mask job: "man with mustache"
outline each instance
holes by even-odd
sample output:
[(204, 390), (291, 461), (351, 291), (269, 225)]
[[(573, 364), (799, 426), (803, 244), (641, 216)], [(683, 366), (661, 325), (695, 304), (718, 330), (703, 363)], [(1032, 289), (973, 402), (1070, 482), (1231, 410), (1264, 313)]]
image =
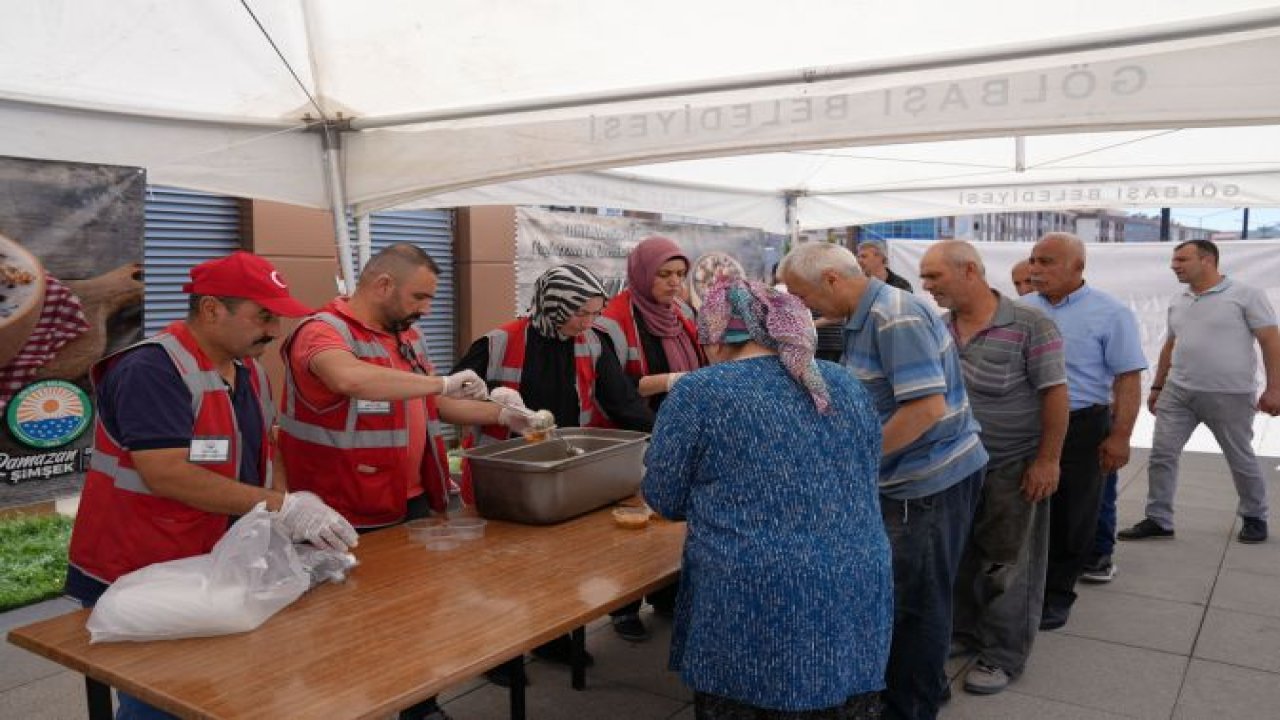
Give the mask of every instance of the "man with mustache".
[[(257, 361), (279, 329), (281, 316), (299, 317), (311, 311), (289, 295), (287, 285), (267, 260), (241, 251), (194, 267), (184, 291), (190, 294), (188, 316), (154, 336), (99, 361), (92, 369), (97, 411), (93, 450), (71, 539), (65, 592), (89, 607), (122, 575), (152, 564), (209, 553), (234, 518), (262, 503), (276, 515), (277, 524), (292, 540), (343, 551), (358, 541), (352, 526), (311, 492), (285, 492), (279, 477), (273, 479), (271, 433), (276, 414), (265, 370)], [(159, 718), (174, 717), (119, 692), (119, 718)]]
[[(504, 425), (519, 433), (529, 424), (527, 416), (484, 401), (487, 396), (486, 382), (470, 369), (447, 376), (435, 375), (422, 336), (413, 325), (428, 312), (436, 292), (439, 267), (422, 249), (410, 244), (395, 244), (376, 254), (362, 270), (354, 294), (337, 298), (302, 323), (282, 344), (286, 376), (282, 407), (280, 446), (285, 466), (296, 487), (310, 489), (330, 503), (360, 531), (376, 530), (446, 509), (450, 481), (441, 421), (464, 425)], [(402, 719), (448, 718), (432, 699), (400, 713)]]

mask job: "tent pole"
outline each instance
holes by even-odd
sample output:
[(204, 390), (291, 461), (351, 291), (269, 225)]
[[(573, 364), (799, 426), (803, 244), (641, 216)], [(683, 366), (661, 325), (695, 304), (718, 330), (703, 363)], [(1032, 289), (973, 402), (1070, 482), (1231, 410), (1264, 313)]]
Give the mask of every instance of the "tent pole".
[(339, 292), (344, 295), (354, 290), (355, 282), (355, 273), (352, 260), (350, 234), (347, 218), (347, 207), (343, 180), (341, 136), (337, 130), (327, 123), (321, 129), (323, 155), (334, 226), (338, 263), (341, 273)]
[(356, 216), (358, 265), (356, 269), (357, 272), (361, 271), (367, 264), (371, 255), (371, 234), (370, 213), (362, 213)]
[(789, 246), (792, 248), (798, 247), (800, 240), (800, 233), (797, 203), (799, 192), (795, 191), (784, 191), (785, 211), (785, 219), (788, 230), (789, 240)]
[(1241, 239), (1248, 239), (1249, 235), (1249, 208), (1245, 207), (1243, 211), (1243, 219), (1241, 235)]

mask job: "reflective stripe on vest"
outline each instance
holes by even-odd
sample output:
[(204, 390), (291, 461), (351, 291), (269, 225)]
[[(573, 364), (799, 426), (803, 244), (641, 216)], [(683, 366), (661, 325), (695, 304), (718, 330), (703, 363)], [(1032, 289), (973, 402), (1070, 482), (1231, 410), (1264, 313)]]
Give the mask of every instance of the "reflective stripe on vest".
[[(408, 430), (355, 430), (358, 418), (357, 403), (349, 400), (347, 413), (343, 430), (336, 430), (300, 421), (291, 416), (296, 398), (296, 388), (286, 367), (286, 412), (280, 416), (279, 423), (282, 430), (297, 438), (314, 444), (341, 449), (407, 448), (408, 440)], [(381, 343), (360, 341), (355, 338), (345, 320), (332, 313), (320, 312), (309, 318), (325, 323), (334, 329), (358, 358), (391, 358)], [(437, 420), (428, 418), (427, 427), (430, 438), (440, 437), (444, 426)], [(425, 362), (429, 364), (423, 340), (419, 337), (415, 348)], [(433, 456), (439, 461), (438, 452), (433, 442), (427, 442)]]
[[(221, 375), (215, 370), (200, 370), (198, 359), (170, 332), (161, 332), (151, 338), (137, 343), (129, 349), (147, 344), (156, 344), (163, 348), (173, 364), (191, 397), (192, 419), (199, 418), (205, 394), (209, 392), (224, 392), (228, 395), (233, 433), (239, 438), (240, 433), (230, 390)], [(116, 488), (147, 495), (153, 494), (135, 469), (122, 466), (117, 458), (102, 452), (92, 452), (89, 461), (90, 468), (111, 477)], [(261, 416), (264, 430), (269, 443), (270, 429), (275, 420), (275, 410), (269, 396), (269, 382), (264, 368), (259, 363), (252, 363), (251, 369), (256, 379), (256, 399)], [(269, 458), (263, 468), (262, 486), (270, 489), (272, 482), (272, 464)], [(242, 468), (243, 442), (235, 442), (234, 468)], [(265, 447), (261, 450), (270, 458), (270, 448)]]
[(116, 458), (101, 452), (90, 453), (89, 464), (90, 469), (104, 474), (112, 478), (114, 487), (136, 493), (150, 495), (152, 493), (135, 470), (121, 466)]
[[(180, 376), (192, 396), (192, 406), (193, 418), (199, 418), (205, 393), (210, 392), (223, 392), (227, 394), (227, 402), (231, 409), (230, 416), (232, 431), (235, 437), (241, 437), (240, 431), (234, 409), (234, 401), (227, 383), (216, 370), (200, 370), (198, 361), (175, 336), (167, 332), (162, 332), (153, 337), (153, 341), (163, 347), (177, 368)], [(232, 467), (236, 469), (237, 477), (242, 466), (243, 442), (233, 442), (235, 450)], [(267, 385), (260, 385), (258, 401), (260, 406), (265, 402), (269, 402)], [(265, 434), (269, 435), (269, 426), (267, 422), (271, 412), (264, 412), (262, 419)], [(151, 493), (138, 477), (138, 483), (143, 489), (138, 492)], [(265, 487), (269, 487), (270, 477), (259, 478)], [(269, 448), (263, 448), (263, 452), (269, 452)]]
[[(486, 381), (509, 383), (516, 388), (520, 387), (522, 368), (505, 365), (510, 333), (503, 327), (498, 327), (485, 335), (489, 342), (489, 358), (486, 370)], [(575, 358), (590, 358), (593, 369), (603, 350), (602, 345), (594, 333), (589, 330), (574, 338), (573, 350)], [(577, 367), (575, 362), (574, 387), (580, 409), (578, 421), (580, 427), (589, 427), (596, 419), (592, 409), (595, 405), (593, 395), (590, 402), (585, 402), (582, 396), (583, 388), (579, 388)], [(490, 442), (497, 441), (483, 433), (476, 433), (481, 438), (478, 444), (485, 444), (485, 438)], [(522, 322), (526, 335), (531, 327), (527, 321)]]

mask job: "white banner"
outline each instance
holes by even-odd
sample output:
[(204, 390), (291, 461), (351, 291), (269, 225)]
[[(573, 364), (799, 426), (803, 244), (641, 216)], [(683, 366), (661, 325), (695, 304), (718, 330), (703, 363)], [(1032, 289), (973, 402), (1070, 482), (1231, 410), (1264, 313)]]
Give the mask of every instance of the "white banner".
[(615, 106), (598, 106), (489, 120), (357, 133), (350, 141), (348, 163), (350, 200), (374, 205), (378, 198), (424, 195), (551, 173), (615, 167), (669, 160), (770, 151), (785, 148), (852, 146), (1071, 131), (1274, 123), (1278, 119), (1275, 98), (1280, 97), (1280, 74), (1259, 72), (1259, 68), (1280, 66), (1280, 31), (1271, 28), (1216, 37), (1134, 45), (981, 64), (921, 68), (910, 71), (708, 95), (667, 97)]
[[(1087, 245), (1086, 279), (1089, 284), (1114, 296), (1126, 304), (1137, 316), (1143, 351), (1150, 367), (1143, 375), (1143, 402), (1165, 338), (1168, 304), (1173, 297), (1184, 290), (1169, 268), (1174, 243), (1093, 243)], [(1222, 271), (1233, 279), (1264, 290), (1273, 307), (1280, 307), (1280, 241), (1229, 241), (1219, 244)], [(1015, 263), (1028, 257), (1033, 246), (1028, 243), (980, 243), (973, 243), (984, 260), (988, 281), (1005, 295), (1015, 296), (1009, 271)], [(918, 294), (932, 303), (933, 299), (923, 288), (919, 276), (919, 261), (932, 242), (896, 240), (889, 242), (891, 268), (911, 281)], [(1255, 423), (1255, 446), (1262, 454), (1280, 457), (1280, 424), (1261, 414)], [(1150, 435), (1155, 421), (1144, 408), (1132, 441), (1135, 446), (1150, 447)], [(1186, 449), (1218, 452), (1218, 447), (1206, 429), (1201, 427)], [(1263, 375), (1259, 361), (1259, 379)]]
[(656, 234), (671, 239), (687, 253), (693, 266), (689, 274), (690, 298), (695, 307), (717, 272), (736, 262), (750, 279), (765, 280), (782, 254), (783, 238), (753, 229), (667, 223), (639, 219), (546, 211), (522, 207), (517, 209), (516, 257), (517, 313), (522, 314), (528, 309), (534, 281), (549, 268), (566, 263), (583, 264), (600, 276), (610, 294), (615, 294), (626, 287), (626, 257), (641, 240)]
[(945, 188), (826, 193), (798, 198), (798, 211), (805, 227), (829, 227), (864, 224), (910, 218), (1004, 212), (1113, 207), (1146, 208), (1153, 207), (1280, 206), (1280, 168), (1267, 172), (1179, 177), (984, 185), (979, 183)]

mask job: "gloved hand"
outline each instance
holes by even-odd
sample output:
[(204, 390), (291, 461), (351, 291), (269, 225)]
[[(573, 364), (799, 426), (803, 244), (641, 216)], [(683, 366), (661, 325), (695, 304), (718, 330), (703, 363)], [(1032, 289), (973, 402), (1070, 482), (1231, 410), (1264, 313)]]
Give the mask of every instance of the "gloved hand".
[(482, 378), (472, 370), (465, 370), (448, 376), (442, 376), (443, 385), (442, 396), (461, 399), (485, 400), (488, 396), (487, 386)]
[(278, 515), (278, 521), (290, 539), (295, 542), (308, 542), (321, 549), (344, 552), (358, 544), (358, 534), (348, 521), (310, 491), (287, 493)]
[(526, 410), (524, 412), (507, 408), (503, 408), (500, 412), (498, 418), (499, 423), (508, 428), (514, 433), (518, 434), (522, 434), (529, 429), (532, 423), (533, 413)]
[(516, 434), (522, 434), (531, 426), (533, 412), (529, 411), (520, 394), (515, 389), (500, 387), (493, 390), (490, 394), (489, 399), (498, 404), (504, 406), (501, 410), (498, 417), (499, 423), (506, 427)]
[(498, 387), (491, 391), (489, 395), (489, 399), (498, 404), (516, 408), (527, 409), (524, 401), (519, 392), (511, 388), (503, 387)]

